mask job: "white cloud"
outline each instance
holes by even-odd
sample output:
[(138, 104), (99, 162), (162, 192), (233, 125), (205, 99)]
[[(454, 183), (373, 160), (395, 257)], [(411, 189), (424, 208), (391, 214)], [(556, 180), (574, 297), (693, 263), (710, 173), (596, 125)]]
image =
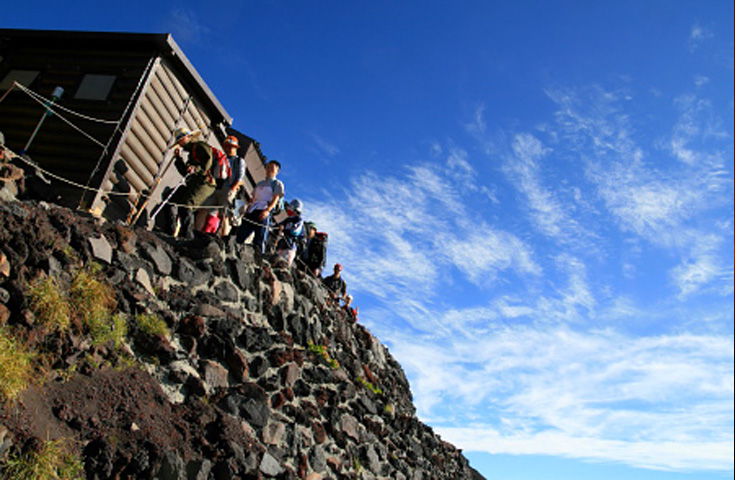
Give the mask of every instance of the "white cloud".
[[(494, 312), (473, 310), (466, 314), (486, 319), (494, 325), (489, 332), (464, 331), (443, 339), (426, 337), (397, 342), (393, 350), (412, 379), (419, 415), (431, 421), (440, 434), (463, 449), (512, 454), (543, 454), (616, 461), (649, 468), (669, 469), (688, 468), (723, 470), (732, 466), (732, 431), (721, 427), (732, 423), (733, 368), (732, 337), (684, 334), (633, 338), (613, 331), (576, 331), (560, 326), (530, 328), (518, 325), (505, 325)], [(463, 311), (454, 311), (444, 319), (463, 316)]]
[(477, 283), (492, 282), (500, 271), (510, 270), (537, 275), (541, 273), (539, 267), (532, 260), (532, 252), (516, 237), (506, 232), (495, 231), (488, 225), (477, 225), (477, 231), (468, 232), (463, 238), (448, 238), (442, 241), (443, 250), (454, 265), (466, 274), (470, 281)]
[(342, 200), (307, 200), (309, 217), (330, 234), (329, 253), (331, 261), (337, 258), (345, 267), (344, 277), (350, 280), (351, 289), (366, 291), (380, 298), (401, 298), (430, 295), (438, 284), (452, 281), (450, 277), (440, 276), (439, 271), (455, 268), (479, 286), (493, 281), (499, 272), (514, 272), (519, 275), (539, 275), (540, 269), (533, 259), (533, 252), (525, 243), (514, 235), (490, 225), (480, 217), (473, 206), (478, 188), (475, 173), (464, 151), (452, 148), (445, 163), (406, 166), (404, 176), (378, 176), (373, 173), (366, 173), (353, 181)]
[(698, 24), (694, 24), (691, 28), (687, 41), (688, 48), (693, 52), (697, 50), (701, 46), (709, 39), (713, 38), (713, 33), (708, 29)]
[(526, 435), (519, 433), (508, 437), (491, 429), (479, 428), (446, 428), (438, 427), (434, 429), (445, 439), (462, 447), (467, 451), (481, 451), (498, 454), (529, 455), (549, 455), (585, 459), (595, 461), (614, 461), (642, 468), (661, 470), (694, 470), (731, 471), (733, 459), (732, 454), (732, 443), (725, 441), (719, 442), (706, 439), (694, 442), (648, 442), (642, 441), (633, 443), (618, 441), (602, 440), (596, 437), (573, 437), (557, 432), (546, 432), (535, 435)]
[[(366, 172), (328, 200), (312, 201), (316, 221), (330, 232), (330, 257), (343, 263), (350, 290), (377, 299), (377, 305), (361, 311), (361, 319), (376, 335), (390, 342), (391, 350), (408, 374), (420, 417), (460, 448), (494, 453), (558, 455), (661, 469), (728, 470), (733, 461), (733, 347), (730, 305), (679, 308), (688, 297), (706, 293), (732, 296), (732, 267), (728, 240), (732, 240), (731, 175), (727, 150), (702, 142), (724, 140), (710, 114), (711, 105), (692, 96), (679, 98), (674, 119), (663, 150), (656, 150), (661, 141), (644, 144), (626, 110), (637, 98), (630, 93), (593, 88), (548, 91), (557, 108), (555, 124), (496, 137), (510, 139), (503, 153), (493, 147), (492, 161), (501, 158), (503, 175), (493, 179), (496, 205), (484, 212), (477, 208), (477, 197), (485, 187), (473, 150), (454, 143), (431, 143), (427, 158), (434, 162), (409, 165), (390, 177)], [(482, 106), (466, 128), (486, 155), (492, 149)], [(641, 300), (638, 284), (644, 278), (674, 284), (674, 295)], [(654, 250), (656, 259), (644, 258)]]
[(330, 142), (327, 141), (320, 136), (312, 132), (311, 137), (318, 149), (318, 151), (330, 158), (337, 156), (341, 153), (339, 147)]
[(471, 122), (467, 123), (465, 126), (466, 130), (473, 135), (479, 138), (481, 138), (485, 136), (487, 130), (487, 126), (484, 117), (484, 111), (485, 109), (484, 105), (480, 105), (475, 109), (474, 116)]
[[(710, 233), (702, 228), (701, 220), (716, 209), (731, 205), (732, 189), (732, 169), (726, 159), (733, 155), (724, 153), (721, 148), (732, 149), (731, 136), (726, 134), (713, 114), (712, 103), (692, 94), (677, 96), (673, 105), (678, 114), (672, 126), (668, 152), (682, 164), (675, 165), (658, 158), (659, 152), (650, 153), (635, 142), (630, 126), (631, 120), (621, 109), (623, 95), (606, 92), (598, 87), (583, 90), (559, 89), (547, 92), (558, 108), (557, 123), (562, 132), (563, 144), (555, 146), (578, 154), (589, 180), (606, 209), (624, 232), (631, 232), (658, 247), (667, 249), (680, 258), (680, 264), (672, 269), (670, 276), (683, 295), (704, 291), (713, 282), (720, 282), (728, 268), (723, 265), (723, 237), (712, 239)], [(554, 205), (553, 201), (541, 197), (546, 205)], [(703, 241), (711, 246), (703, 248)]]
[(172, 33), (176, 41), (181, 41), (182, 43), (197, 44), (202, 42), (209, 33), (211, 29), (202, 22), (202, 17), (187, 9), (181, 8), (176, 8), (170, 12), (167, 22), (168, 28)]
[[(525, 197), (530, 210), (529, 214), (534, 226), (542, 233), (562, 243), (584, 243), (587, 248), (592, 248), (590, 242), (583, 241), (592, 237), (591, 233), (582, 227), (577, 220), (571, 217), (569, 213), (573, 208), (572, 204), (563, 202), (558, 195), (559, 189), (554, 190), (546, 186), (543, 178), (541, 161), (553, 151), (549, 148), (544, 146), (539, 139), (528, 133), (522, 133), (515, 135), (511, 146), (513, 154), (506, 157), (503, 169), (510, 180)], [(570, 192), (570, 201), (578, 203), (581, 197), (580, 190), (572, 188)]]

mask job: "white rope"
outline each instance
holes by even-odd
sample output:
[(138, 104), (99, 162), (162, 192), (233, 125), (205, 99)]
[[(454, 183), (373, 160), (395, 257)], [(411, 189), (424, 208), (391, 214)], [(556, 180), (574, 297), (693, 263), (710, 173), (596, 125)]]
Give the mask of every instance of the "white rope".
[[(122, 192), (106, 191), (101, 188), (92, 188), (67, 179), (51, 172), (28, 160), (23, 157), (18, 155), (6, 148), (6, 150), (13, 153), (13, 157), (18, 159), (35, 169), (52, 178), (77, 188), (97, 193), (102, 193), (109, 196), (127, 196), (131, 194), (131, 192)], [(221, 204), (194, 206), (169, 202), (166, 203), (173, 206), (189, 208), (193, 210), (211, 210), (225, 208), (229, 207), (229, 204)], [(153, 197), (141, 193), (141, 198), (153, 198)]]
[[(46, 175), (59, 181), (81, 189), (96, 192), (105, 192), (101, 189), (96, 189), (82, 185), (73, 181), (60, 176), (42, 168), (36, 164), (32, 162), (27, 160), (23, 157), (14, 154), (14, 158), (19, 159), (28, 165)], [(109, 194), (118, 195), (128, 195), (128, 193), (116, 192), (108, 192)]]
[(40, 103), (49, 105), (53, 104), (58, 109), (86, 120), (106, 124), (119, 124), (121, 120), (108, 120), (91, 117), (72, 110), (59, 104), (51, 102), (51, 99), (46, 98), (39, 94), (16, 82), (15, 81), (13, 87), (17, 86), (21, 90), (33, 98)]
[(46, 104), (32, 95), (29, 95), (32, 99), (36, 101), (40, 104), (46, 109), (53, 113), (60, 119), (64, 122), (99, 146), (105, 149), (106, 145), (99, 141), (75, 125), (70, 121), (65, 118), (57, 112), (48, 104)]

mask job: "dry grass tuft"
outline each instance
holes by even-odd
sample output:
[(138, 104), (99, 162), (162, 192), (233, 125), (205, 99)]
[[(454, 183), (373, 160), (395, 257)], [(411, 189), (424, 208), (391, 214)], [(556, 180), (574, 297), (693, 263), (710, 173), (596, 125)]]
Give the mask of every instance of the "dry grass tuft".
[(16, 457), (9, 458), (2, 469), (2, 480), (74, 480), (83, 478), (84, 470), (83, 465), (79, 457), (73, 453), (65, 440), (61, 439), (54, 441), (46, 441), (39, 451), (30, 452)]
[(19, 393), (23, 391), (30, 382), (32, 371), (32, 361), (34, 354), (25, 347), (23, 343), (14, 338), (7, 328), (3, 327), (0, 331), (0, 402), (9, 401), (15, 399)]
[(166, 338), (168, 337), (169, 333), (167, 325), (165, 321), (154, 315), (148, 314), (137, 314), (135, 319), (140, 330), (144, 333), (154, 336), (158, 336)]
[(28, 291), (30, 308), (38, 322), (45, 327), (53, 331), (65, 331), (69, 329), (70, 325), (71, 309), (66, 294), (53, 277), (41, 277), (30, 283)]

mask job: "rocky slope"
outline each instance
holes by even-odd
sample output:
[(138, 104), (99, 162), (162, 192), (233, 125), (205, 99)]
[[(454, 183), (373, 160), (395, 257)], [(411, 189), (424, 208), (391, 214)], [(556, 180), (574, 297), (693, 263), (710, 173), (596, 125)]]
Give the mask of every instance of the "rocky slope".
[[(20, 345), (31, 354), (31, 380), (17, 396), (0, 396), (0, 470), (9, 476), (17, 460), (45, 452), (48, 445), (61, 445), (86, 478), (241, 479), (482, 479), (456, 448), (445, 442), (416, 418), (408, 383), (398, 362), (364, 327), (347, 319), (341, 309), (325, 304), (325, 292), (318, 281), (296, 270), (252, 256), (251, 249), (204, 236), (185, 243), (145, 231), (99, 221), (65, 209), (40, 202), (0, 203), (0, 334), (8, 345)], [(92, 321), (104, 312), (104, 324)], [(48, 316), (63, 309), (63, 317)]]

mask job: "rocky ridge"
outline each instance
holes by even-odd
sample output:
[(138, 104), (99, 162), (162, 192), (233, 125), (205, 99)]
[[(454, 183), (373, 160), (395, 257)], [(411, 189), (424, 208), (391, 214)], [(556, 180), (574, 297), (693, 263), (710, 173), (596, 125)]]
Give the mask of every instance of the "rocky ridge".
[[(394, 479), (399, 480), (482, 479), (457, 448), (443, 441), (416, 417), (408, 382), (399, 364), (366, 328), (349, 320), (340, 309), (326, 304), (324, 287), (315, 279), (276, 261), (253, 258), (252, 249), (205, 236), (183, 242), (119, 224), (106, 223), (57, 206), (32, 202), (0, 203), (0, 328), (40, 354), (34, 362), (36, 380), (14, 400), (0, 404), (0, 469), (11, 458), (40, 449), (44, 441), (65, 440), (80, 459), (87, 479), (140, 478), (183, 479)], [(94, 264), (98, 279), (112, 288), (116, 318), (124, 320), (127, 331), (122, 344), (91, 342), (83, 324), (65, 330), (51, 330), (39, 322), (29, 299), (29, 286), (40, 278), (51, 278), (61, 284), (73, 282), (73, 274)], [(165, 331), (151, 334), (135, 320), (143, 317), (164, 320)]]

